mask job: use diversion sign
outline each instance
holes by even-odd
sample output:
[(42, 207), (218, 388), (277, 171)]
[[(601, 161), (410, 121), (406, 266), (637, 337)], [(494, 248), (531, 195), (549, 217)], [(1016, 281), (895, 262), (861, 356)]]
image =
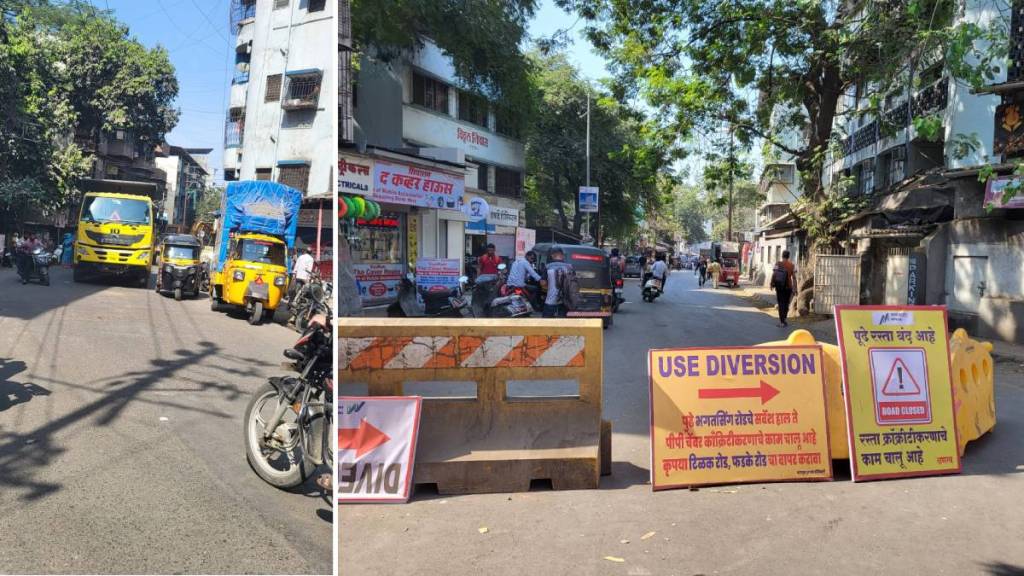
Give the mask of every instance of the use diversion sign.
[(951, 473), (960, 472), (960, 464), (954, 414), (946, 309), (939, 306), (836, 306), (835, 315), (843, 363), (844, 396), (847, 410), (852, 477), (854, 481)]
[(737, 348), (652, 350), (648, 353), (651, 391), (651, 482), (654, 490), (709, 484), (770, 481), (831, 479), (832, 474), (825, 404), (822, 353), (819, 346), (777, 346)]

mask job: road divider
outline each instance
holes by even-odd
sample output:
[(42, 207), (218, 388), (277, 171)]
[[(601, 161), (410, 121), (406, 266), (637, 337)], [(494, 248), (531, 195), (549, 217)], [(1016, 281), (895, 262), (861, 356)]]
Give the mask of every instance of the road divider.
[[(346, 396), (346, 384), (365, 383), (368, 396), (404, 396), (407, 384), (431, 383), (433, 389), (450, 383), (462, 390), (467, 382), (476, 387), (476, 396), (452, 396), (424, 397), (413, 478), (414, 485), (435, 484), (440, 494), (456, 494), (527, 491), (534, 481), (548, 481), (555, 490), (597, 488), (601, 470), (610, 471), (610, 463), (601, 460), (610, 457), (611, 425), (602, 422), (603, 330), (599, 319), (437, 319), (347, 318), (339, 323), (339, 345), (340, 395)], [(576, 381), (578, 394), (559, 395), (544, 393), (550, 382)], [(536, 392), (535, 396), (510, 395), (508, 389), (512, 382)]]

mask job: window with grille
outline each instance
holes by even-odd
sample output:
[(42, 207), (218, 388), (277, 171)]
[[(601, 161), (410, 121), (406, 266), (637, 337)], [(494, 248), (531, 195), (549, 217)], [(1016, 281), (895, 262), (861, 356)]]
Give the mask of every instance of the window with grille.
[(307, 8), (308, 12), (316, 12), (325, 10), (326, 0), (308, 0)]
[(275, 102), (279, 101), (281, 96), (282, 77), (281, 73), (267, 76), (267, 82), (265, 96), (265, 102)]
[(317, 108), (321, 82), (321, 74), (319, 70), (314, 72), (288, 75), (285, 96), (282, 102), (282, 108), (288, 110)]
[(496, 194), (503, 196), (514, 197), (519, 198), (522, 194), (522, 175), (519, 171), (496, 168)]
[(263, 180), (268, 181), (272, 179), (272, 168), (256, 168), (256, 180)]
[(448, 86), (444, 83), (416, 72), (413, 72), (413, 103), (446, 114), (448, 113)]
[(305, 193), (307, 191), (310, 172), (310, 166), (307, 164), (291, 164), (278, 166), (278, 183), (292, 187)]
[(225, 126), (225, 147), (228, 148), (241, 146), (243, 141), (244, 133), (244, 108), (237, 107), (229, 109), (228, 119)]
[(488, 125), (488, 107), (487, 102), (484, 98), (465, 92), (459, 92), (459, 112), (458, 116), (460, 120), (470, 122), (486, 128)]

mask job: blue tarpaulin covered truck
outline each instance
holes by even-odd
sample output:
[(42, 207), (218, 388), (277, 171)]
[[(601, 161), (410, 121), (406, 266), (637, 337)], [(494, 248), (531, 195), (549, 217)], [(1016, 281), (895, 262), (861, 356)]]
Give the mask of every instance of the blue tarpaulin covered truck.
[(290, 252), (294, 245), (302, 196), (300, 191), (277, 183), (266, 181), (243, 181), (229, 183), (223, 196), (211, 272), (211, 308), (217, 311), (230, 307), (246, 309), (251, 324), (259, 324), (265, 315), (274, 311), (287, 289)]

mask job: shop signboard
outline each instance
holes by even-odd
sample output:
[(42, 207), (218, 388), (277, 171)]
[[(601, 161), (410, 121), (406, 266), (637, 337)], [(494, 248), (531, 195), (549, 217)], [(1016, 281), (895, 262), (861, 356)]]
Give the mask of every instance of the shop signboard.
[(338, 193), (347, 194), (368, 195), (372, 192), (374, 165), (373, 160), (341, 154), (338, 161)]
[(651, 481), (654, 490), (712, 484), (773, 481), (826, 480), (832, 477), (824, 387), (824, 368), (821, 348), (817, 346), (766, 346), (759, 347), (703, 348), (652, 350), (649, 354), (651, 433)]
[(516, 228), (515, 253), (516, 258), (524, 258), (527, 251), (533, 248), (536, 243), (536, 230), (527, 228)]
[(958, 473), (960, 468), (949, 353), (946, 308), (939, 306), (835, 306), (835, 314), (843, 368), (843, 393), (847, 411), (852, 477), (854, 481)]
[(448, 291), (459, 286), (460, 268), (460, 261), (456, 259), (421, 258), (416, 261), (416, 282), (418, 288), (429, 292), (440, 291)]
[[(1012, 177), (1000, 177), (991, 180), (987, 183), (983, 206), (987, 207), (1007, 209), (1018, 208), (1024, 208), (1024, 180)], [(1006, 190), (1011, 184), (1018, 190), (1012, 197), (1004, 201), (1004, 197)]]
[(519, 226), (519, 209), (514, 207), (492, 206), (489, 214), (486, 219), (489, 226), (494, 227), (502, 227), (515, 228)]
[(478, 196), (475, 196), (466, 200), (463, 211), (469, 219), (465, 226), (467, 234), (484, 234), (494, 231), (494, 226), (489, 223), (489, 220), (492, 209), (489, 205), (486, 200)]
[(366, 264), (354, 264), (353, 266), (360, 298), (366, 301), (376, 301), (391, 300), (397, 298), (399, 284), (403, 274), (404, 267), (400, 264), (376, 263), (368, 263)]
[(465, 182), (463, 176), (453, 173), (378, 160), (374, 162), (373, 192), (371, 198), (377, 202), (462, 211)]

